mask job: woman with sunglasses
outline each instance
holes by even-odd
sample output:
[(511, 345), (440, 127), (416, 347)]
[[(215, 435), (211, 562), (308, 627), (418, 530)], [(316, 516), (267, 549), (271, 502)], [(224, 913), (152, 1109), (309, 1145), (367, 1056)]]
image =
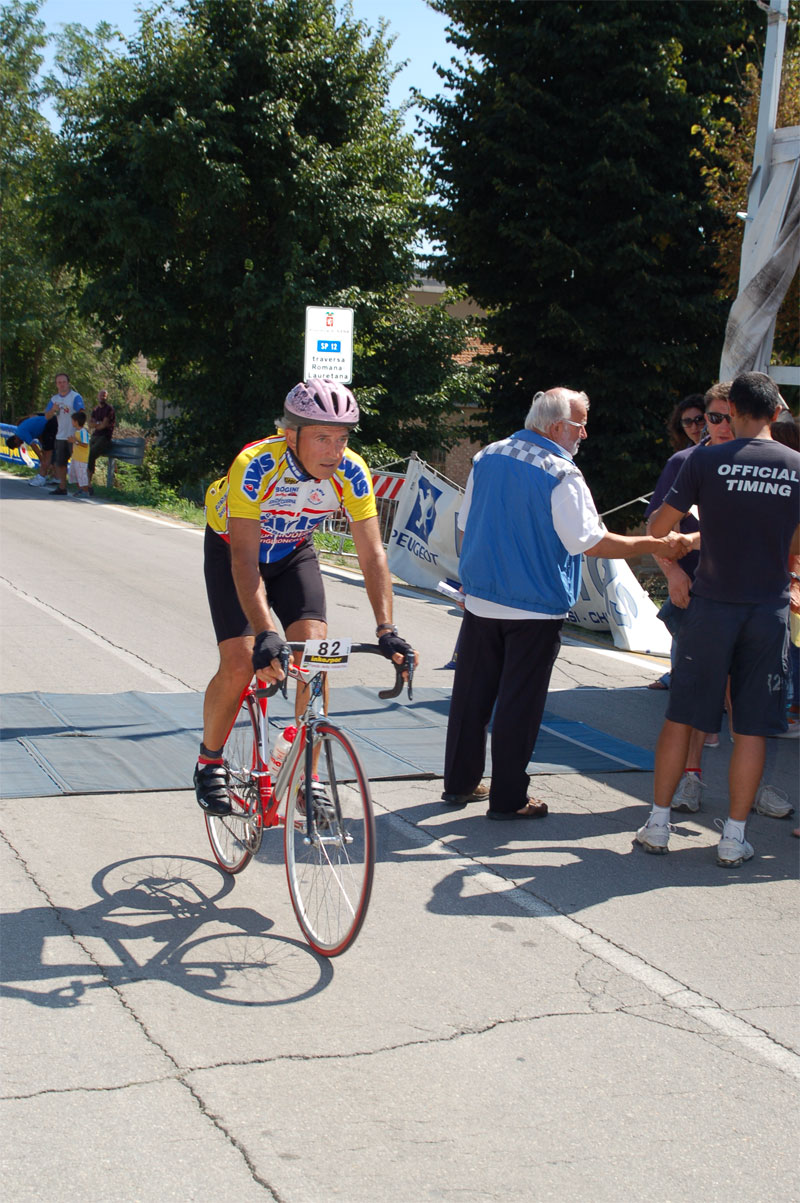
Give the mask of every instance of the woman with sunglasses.
[(670, 443), (674, 452), (690, 448), (700, 442), (705, 428), (704, 394), (689, 394), (675, 405), (666, 425)]

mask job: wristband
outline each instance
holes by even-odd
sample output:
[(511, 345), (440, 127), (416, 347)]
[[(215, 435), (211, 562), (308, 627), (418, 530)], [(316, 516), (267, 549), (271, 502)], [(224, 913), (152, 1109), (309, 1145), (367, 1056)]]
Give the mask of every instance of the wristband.
[(379, 624), (376, 628), (376, 637), (380, 637), (382, 631), (393, 635), (397, 635), (397, 627), (390, 623), (386, 622)]
[(380, 636), (378, 642), (381, 652), (386, 658), (391, 660), (396, 653), (400, 653), (404, 656), (412, 652), (411, 646), (396, 633), (396, 629), (392, 627), (392, 630), (384, 630)]

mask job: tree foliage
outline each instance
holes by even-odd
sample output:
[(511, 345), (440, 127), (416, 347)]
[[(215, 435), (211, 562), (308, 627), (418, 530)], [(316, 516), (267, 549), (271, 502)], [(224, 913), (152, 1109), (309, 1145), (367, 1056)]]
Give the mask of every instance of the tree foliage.
[[(412, 246), (423, 194), (419, 152), (386, 101), (392, 74), (383, 32), (371, 37), (348, 15), (338, 21), (334, 0), (188, 0), (174, 15), (161, 8), (145, 13), (126, 54), (103, 61), (88, 81), (71, 83), (58, 98), (64, 123), (59, 143), (62, 185), (50, 206), (50, 234), (60, 262), (87, 273), (83, 307), (127, 356), (141, 351), (158, 371), (161, 393), (179, 408), (163, 443), (174, 479), (193, 479), (225, 466), (244, 441), (260, 435), (279, 411), (283, 395), (302, 375), (305, 305), (329, 305), (345, 294), (353, 299), (361, 353), (355, 364), (355, 384), (368, 379), (374, 400), (367, 438), (397, 446), (391, 425), (399, 408), (411, 413), (419, 395), (451, 405), (458, 373), (429, 336), (419, 336), (398, 298), (413, 276)], [(401, 383), (386, 378), (405, 340), (435, 360), (430, 380), (425, 358), (418, 364), (421, 384), (406, 370)], [(381, 336), (374, 310), (384, 304), (404, 319)], [(435, 333), (441, 320), (429, 317), (420, 323)], [(380, 394), (391, 399), (385, 420)]]
[(444, 248), (435, 268), (447, 282), (463, 284), (488, 311), (487, 341), (499, 348), (486, 432), (496, 437), (519, 425), (535, 390), (561, 384), (587, 390), (593, 402), (590, 437), (580, 458), (603, 509), (650, 490), (667, 452), (663, 423), (676, 398), (705, 389), (715, 378), (728, 308), (719, 297), (714, 238), (721, 222), (707, 195), (693, 149), (693, 127), (720, 112), (726, 96), (737, 90), (743, 61), (754, 49), (763, 18), (756, 7), (733, 0), (660, 4), (626, 0), (542, 2), (538, 0), (432, 0), (451, 20), (450, 39), (465, 57), (441, 72), (447, 94), (427, 101), (431, 173), (440, 199), (431, 212), (431, 229)]
[[(52, 263), (47, 254), (42, 200), (54, 190), (56, 167), (53, 133), (41, 110), (51, 85), (40, 76), (46, 39), (43, 23), (37, 18), (38, 3), (15, 0), (0, 9), (0, 196), (3, 244), (0, 287), (2, 299), (2, 410), (4, 421), (14, 422), (41, 408), (54, 390), (53, 377), (57, 370), (68, 370), (77, 388), (89, 398), (102, 386), (111, 389), (117, 401), (129, 390), (141, 394), (144, 381), (133, 365), (120, 365), (113, 349), (100, 353), (96, 329), (77, 311), (84, 287), (79, 271)], [(76, 54), (79, 44), (96, 61), (99, 42), (82, 40), (74, 31), (71, 38)], [(101, 27), (100, 34), (108, 37), (110, 27)]]

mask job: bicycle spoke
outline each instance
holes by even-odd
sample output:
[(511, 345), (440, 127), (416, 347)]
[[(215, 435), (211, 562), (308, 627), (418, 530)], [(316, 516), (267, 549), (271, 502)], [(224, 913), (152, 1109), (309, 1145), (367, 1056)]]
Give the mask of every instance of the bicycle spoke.
[(246, 695), (225, 746), (225, 757), (228, 768), (228, 791), (233, 813), (226, 816), (205, 815), (208, 835), (215, 858), (222, 868), (231, 873), (238, 873), (247, 865), (260, 844), (262, 832), (258, 802), (258, 787), (253, 772), (257, 756), (258, 725), (252, 700)]
[(340, 954), (354, 941), (363, 923), (370, 896), (375, 856), (375, 829), (367, 779), (349, 740), (335, 727), (325, 722), (316, 728), (314, 752), (320, 781), (310, 792), (312, 809), (311, 834), (307, 831), (305, 775), (300, 763), (290, 784), (285, 833), (286, 867), (292, 901), (298, 921), (313, 949), (329, 957)]

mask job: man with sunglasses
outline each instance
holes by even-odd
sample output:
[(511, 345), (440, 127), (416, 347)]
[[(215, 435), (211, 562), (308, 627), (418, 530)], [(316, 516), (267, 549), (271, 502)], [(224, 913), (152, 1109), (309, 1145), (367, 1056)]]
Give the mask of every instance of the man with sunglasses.
[[(671, 660), (676, 654), (678, 633), (689, 602), (691, 585), (699, 558), (698, 551), (692, 550), (678, 561), (656, 560), (667, 581), (669, 594), (658, 615), (673, 637)], [(693, 729), (690, 739), (684, 772), (672, 801), (673, 809), (689, 813), (697, 812), (701, 806), (702, 778), (702, 750), (708, 739), (711, 746), (718, 746), (718, 736)], [(701, 445), (718, 445), (732, 438), (729, 410), (729, 397), (731, 385), (729, 381), (716, 383), (705, 393), (702, 420), (706, 424), (707, 434), (703, 436)], [(695, 444), (675, 454), (667, 461), (645, 512), (646, 523), (664, 501), (687, 459), (696, 449)], [(694, 514), (688, 513), (682, 518), (679, 525), (681, 533), (691, 535), (699, 531), (699, 523)], [(651, 687), (657, 687), (659, 683), (654, 681)]]
[(681, 629), (667, 713), (657, 746), (653, 810), (635, 838), (648, 852), (661, 853), (668, 851), (670, 804), (683, 769), (692, 729), (719, 732), (728, 676), (731, 683), (731, 727), (734, 743), (729, 772), (730, 811), (716, 852), (719, 865), (734, 867), (753, 857), (755, 851), (745, 838), (745, 825), (754, 801), (764, 767), (766, 738), (785, 732), (789, 586), (788, 557), (800, 553), (800, 454), (772, 440), (769, 428), (782, 403), (775, 383), (762, 373), (748, 372), (732, 381), (728, 403), (716, 398), (706, 409), (711, 431), (723, 431), (716, 441), (693, 452), (648, 527), (655, 536), (669, 531), (696, 505), (700, 516), (699, 559)]

